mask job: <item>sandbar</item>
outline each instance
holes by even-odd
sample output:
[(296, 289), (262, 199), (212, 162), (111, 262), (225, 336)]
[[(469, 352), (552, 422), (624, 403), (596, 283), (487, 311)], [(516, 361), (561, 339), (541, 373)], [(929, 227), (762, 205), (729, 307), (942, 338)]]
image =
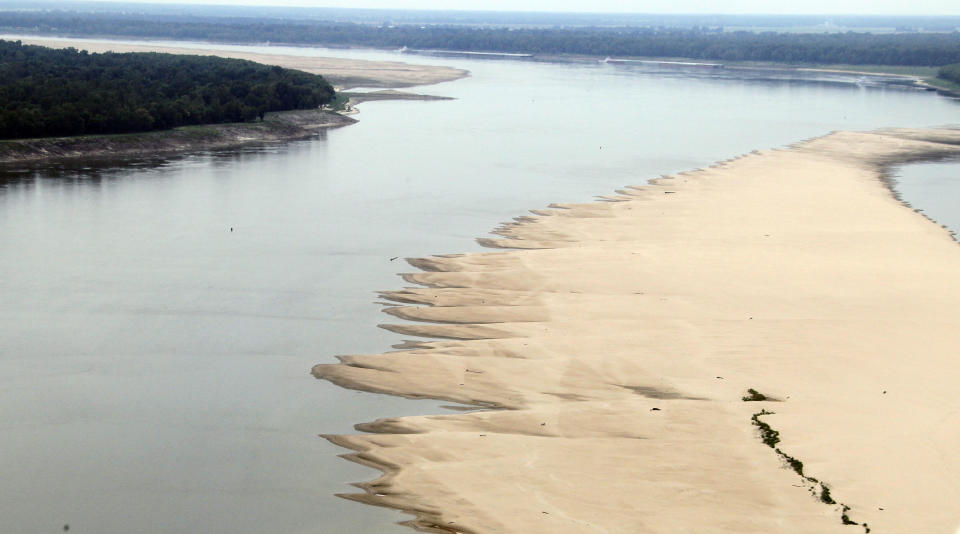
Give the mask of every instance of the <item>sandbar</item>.
[[(954, 534), (960, 521), (960, 395), (960, 247), (949, 232), (897, 200), (883, 179), (890, 164), (960, 154), (960, 130), (889, 130), (870, 132), (838, 132), (779, 149), (764, 150), (622, 190), (594, 202), (551, 206), (504, 225), (482, 243), (500, 250), (412, 259), (419, 271), (403, 275), (412, 286), (382, 294), (398, 304), (385, 311), (408, 321), (384, 327), (427, 340), (406, 342), (387, 354), (340, 356), (341, 363), (317, 365), (313, 374), (346, 387), (417, 398), (443, 399), (487, 407), (476, 412), (387, 419), (357, 426), (364, 434), (325, 436), (354, 452), (346, 457), (384, 472), (348, 498), (413, 513), (409, 526), (432, 532), (485, 533), (901, 533)], [(766, 444), (753, 416), (777, 433), (776, 450)], [(787, 459), (802, 462), (800, 476)], [(767, 396), (753, 401), (750, 389)]]

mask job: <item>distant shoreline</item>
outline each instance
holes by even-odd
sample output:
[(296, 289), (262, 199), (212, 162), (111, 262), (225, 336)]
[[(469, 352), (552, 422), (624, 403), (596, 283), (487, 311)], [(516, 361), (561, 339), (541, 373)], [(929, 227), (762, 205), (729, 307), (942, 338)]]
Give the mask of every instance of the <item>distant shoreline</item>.
[(356, 59), (288, 55), (280, 53), (262, 53), (213, 48), (191, 48), (191, 44), (219, 46), (235, 46), (217, 42), (201, 43), (169, 41), (164, 44), (139, 43), (134, 39), (122, 39), (0, 34), (0, 40), (18, 40), (25, 44), (58, 48), (72, 47), (93, 53), (114, 52), (120, 53), (133, 52), (151, 52), (196, 55), (211, 55), (221, 57), (243, 59), (269, 65), (274, 65), (324, 76), (338, 91), (359, 87), (391, 88), (391, 89), (433, 84), (460, 79), (469, 76), (469, 71), (449, 67), (407, 63), (400, 61), (376, 61)]
[[(43, 46), (71, 46), (95, 52), (110, 50), (119, 52), (132, 51), (153, 51), (171, 53), (209, 54), (224, 57), (238, 57), (324, 75), (339, 91), (357, 87), (398, 88), (439, 83), (469, 76), (469, 71), (445, 67), (412, 64), (399, 61), (367, 61), (336, 58), (319, 58), (240, 52), (221, 49), (200, 49), (188, 48), (192, 44), (215, 46), (257, 46), (259, 43), (224, 43), (213, 41), (178, 41), (159, 39), (153, 41), (109, 36), (69, 36), (0, 34), (0, 39), (19, 39), (25, 43)], [(892, 84), (934, 93), (949, 98), (960, 98), (960, 93), (949, 87), (937, 84), (934, 70), (921, 67), (908, 67), (892, 65), (842, 65), (796, 64), (768, 62), (732, 62), (719, 60), (706, 63), (730, 70), (776, 70), (788, 72), (815, 72), (847, 75), (887, 77), (903, 80)], [(591, 62), (604, 60), (602, 56), (543, 54), (516, 54), (484, 53), (479, 55), (507, 59), (568, 62)], [(679, 57), (644, 56), (609, 58), (621, 62), (642, 61), (676, 64), (679, 69), (686, 63), (703, 64), (703, 60)], [(451, 55), (463, 58), (470, 56), (463, 52), (438, 50), (410, 50), (410, 55), (423, 57)], [(271, 46), (282, 46), (311, 49), (326, 48), (295, 43), (272, 43)], [(344, 49), (393, 50), (384, 48), (347, 46)], [(174, 42), (184, 46), (173, 46)]]
[[(919, 90), (935, 91), (946, 96), (959, 97), (955, 91), (928, 83), (927, 79), (935, 76), (935, 69), (890, 65), (835, 65), (741, 61), (701, 60), (692, 58), (651, 56), (620, 56), (609, 59), (625, 63), (636, 61), (675, 64), (680, 68), (684, 64), (707, 64), (733, 70), (758, 70), (765, 69), (802, 72), (815, 72), (869, 76), (882, 76), (903, 79)], [(116, 51), (145, 51), (150, 50), (177, 53), (201, 53), (228, 52), (225, 57), (237, 57), (241, 54), (246, 58), (257, 61), (256, 55), (266, 58), (287, 57), (280, 54), (236, 53), (226, 50), (188, 48), (192, 43), (207, 46), (259, 46), (261, 43), (226, 43), (214, 41), (179, 41), (163, 39), (152, 40), (104, 36), (68, 36), (0, 34), (0, 39), (20, 39), (26, 44), (72, 46), (98, 52), (108, 49)], [(403, 80), (393, 85), (384, 84), (384, 73), (372, 74), (369, 79), (356, 79), (352, 76), (342, 76), (329, 69), (339, 70), (342, 66), (332, 63), (325, 71), (311, 70), (308, 66), (280, 65), (322, 74), (341, 88), (359, 87), (408, 87), (412, 85), (437, 83), (467, 76), (468, 71), (434, 66), (408, 64), (399, 62), (368, 62), (372, 64), (382, 63), (420, 67), (432, 70), (431, 75), (442, 78), (433, 81)], [(585, 62), (604, 61), (604, 56), (569, 54), (531, 54), (480, 53), (446, 50), (417, 49), (406, 51), (407, 55), (418, 57), (443, 56), (447, 55), (460, 57), (481, 56), (508, 59), (572, 62)], [(269, 45), (310, 49), (320, 49), (328, 47), (290, 43), (274, 42)], [(361, 49), (393, 51), (387, 48), (344, 46), (343, 49)], [(332, 58), (315, 58), (303, 57), (302, 60), (361, 61)], [(175, 42), (184, 46), (172, 47)]]

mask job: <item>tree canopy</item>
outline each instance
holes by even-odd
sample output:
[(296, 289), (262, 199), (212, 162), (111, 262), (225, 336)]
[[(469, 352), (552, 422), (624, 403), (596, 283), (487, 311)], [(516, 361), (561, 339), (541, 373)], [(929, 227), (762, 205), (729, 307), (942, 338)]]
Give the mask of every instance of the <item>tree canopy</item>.
[(333, 100), (334, 90), (322, 76), (236, 59), (151, 53), (115, 53), (93, 54), (71, 48), (53, 49), (0, 40), (0, 138), (15, 138), (139, 132), (163, 129), (184, 125), (251, 121), (270, 111), (316, 108)]
[(834, 64), (934, 66), (960, 62), (960, 36), (959, 32), (843, 33), (788, 33), (741, 31), (728, 32), (719, 27), (680, 28), (641, 26), (520, 27), (384, 23), (380, 25), (293, 19), (255, 19), (244, 17), (228, 17), (66, 12), (9, 11), (3, 13), (0, 30), (35, 34), (84, 35), (257, 43), (265, 42), (338, 46), (354, 45), (376, 47), (546, 54), (572, 54), (619, 57), (670, 57), (709, 60)]
[(938, 77), (960, 85), (960, 63), (947, 65), (940, 68), (938, 72)]

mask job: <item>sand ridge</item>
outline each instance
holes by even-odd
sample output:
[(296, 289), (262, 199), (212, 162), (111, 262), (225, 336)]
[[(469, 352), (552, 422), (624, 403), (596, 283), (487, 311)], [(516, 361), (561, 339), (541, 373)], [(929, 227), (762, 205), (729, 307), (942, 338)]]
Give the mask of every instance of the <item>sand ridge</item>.
[[(428, 397), (502, 408), (468, 413), (380, 420), (357, 428), (372, 433), (326, 437), (355, 452), (349, 458), (385, 472), (349, 498), (412, 512), (411, 526), (433, 532), (602, 533), (824, 532), (953, 533), (960, 522), (960, 463), (954, 455), (960, 438), (960, 399), (953, 393), (960, 382), (960, 248), (947, 231), (897, 201), (881, 180), (885, 164), (960, 153), (960, 130), (888, 130), (874, 133), (839, 132), (777, 150), (767, 150), (623, 190), (595, 203), (555, 206), (502, 226), (485, 244), (505, 250), (412, 260), (421, 271), (403, 276), (417, 286), (382, 294), (403, 306), (388, 308), (391, 315), (420, 322), (389, 325), (391, 330), (435, 340), (406, 342), (394, 353), (341, 357), (342, 363), (315, 366), (314, 375), (348, 387), (414, 397)], [(803, 480), (761, 441), (750, 416), (763, 410), (775, 413), (761, 418), (779, 432), (781, 450), (804, 463), (804, 473), (828, 486), (835, 505), (819, 500), (822, 488)], [(783, 401), (749, 402), (740, 399), (752, 388)]]

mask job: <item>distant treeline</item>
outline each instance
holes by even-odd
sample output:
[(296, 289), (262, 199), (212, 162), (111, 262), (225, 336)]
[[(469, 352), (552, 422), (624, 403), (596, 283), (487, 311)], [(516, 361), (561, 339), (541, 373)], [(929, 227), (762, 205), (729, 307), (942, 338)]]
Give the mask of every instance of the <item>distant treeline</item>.
[(149, 53), (119, 53), (90, 54), (70, 48), (59, 50), (0, 40), (0, 138), (14, 138), (136, 132), (170, 128), (183, 125), (248, 121), (261, 117), (268, 111), (315, 108), (332, 100), (335, 92), (321, 76), (247, 61), (204, 56), (191, 56)]
[(938, 73), (938, 77), (952, 82), (956, 84), (960, 85), (960, 63), (943, 66), (939, 69)]
[[(534, 11), (445, 10), (268, 6), (264, 5), (213, 5), (203, 2), (197, 4), (180, 2), (173, 6), (169, 3), (89, 0), (70, 0), (69, 11), (118, 15), (131, 13), (198, 18), (246, 18), (261, 21), (282, 19), (296, 21), (327, 21), (372, 24), (461, 25), (491, 27), (621, 27), (745, 29), (766, 29), (776, 31), (837, 31), (842, 28), (868, 32), (901, 31), (953, 31), (960, 28), (960, 15), (835, 15), (813, 14), (793, 15), (704, 13), (698, 14), (538, 12)], [(64, 11), (64, 0), (0, 0), (4, 7), (12, 11)]]
[(258, 20), (240, 17), (195, 17), (136, 14), (53, 12), (4, 12), (0, 22), (0, 31), (39, 34), (202, 40), (238, 43), (265, 42), (338, 46), (357, 46), (548, 54), (571, 54), (618, 57), (671, 57), (711, 60), (831, 64), (934, 66), (960, 62), (960, 33), (827, 33), (719, 32), (716, 28), (680, 29), (637, 27), (516, 28), (449, 25), (379, 25), (270, 19)]

